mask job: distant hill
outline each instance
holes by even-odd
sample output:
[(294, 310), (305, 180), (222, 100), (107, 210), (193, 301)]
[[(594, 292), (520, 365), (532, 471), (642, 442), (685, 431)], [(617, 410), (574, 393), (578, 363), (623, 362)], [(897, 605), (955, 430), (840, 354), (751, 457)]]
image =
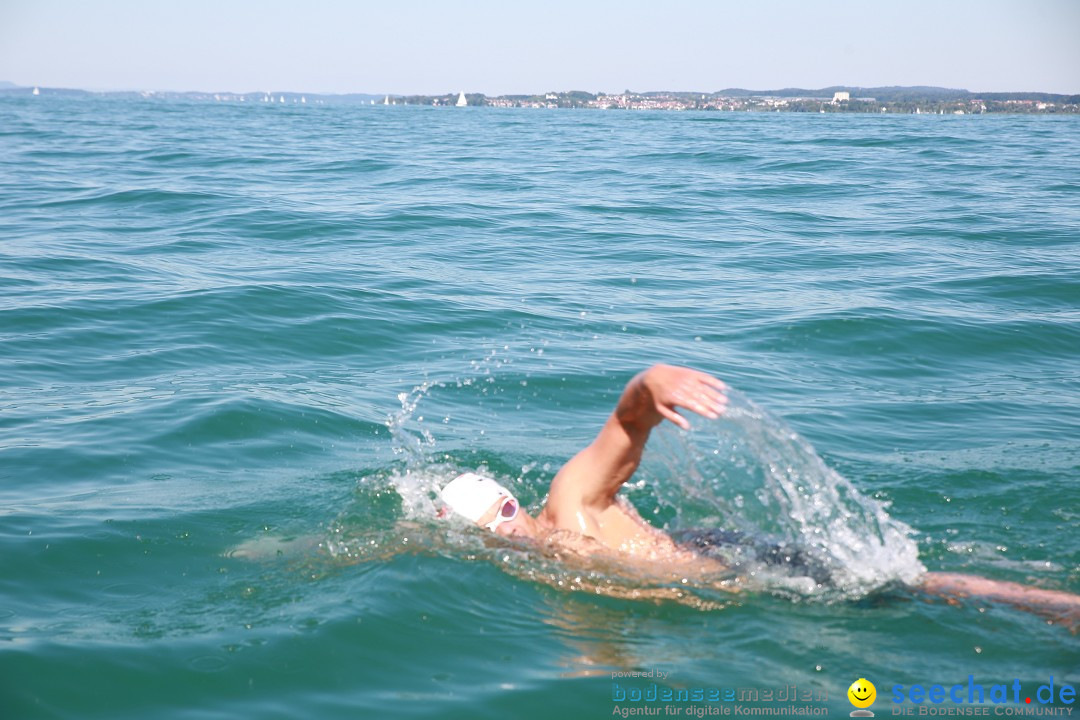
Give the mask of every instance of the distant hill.
[(831, 98), (836, 91), (848, 91), (852, 98), (861, 97), (870, 97), (883, 102), (906, 102), (927, 101), (948, 102), (965, 101), (973, 99), (1000, 100), (1028, 100), (1045, 102), (1080, 103), (1080, 96), (1032, 92), (973, 92), (963, 89), (955, 89), (927, 86), (893, 86), (879, 87), (832, 86), (818, 89), (788, 88), (773, 90), (750, 90), (739, 88), (730, 88), (717, 91), (714, 95), (728, 97), (820, 97)]
[(783, 97), (832, 97), (835, 92), (848, 91), (852, 96), (871, 97), (885, 101), (901, 101), (916, 97), (921, 99), (950, 100), (966, 99), (972, 95), (966, 90), (924, 86), (895, 86), (866, 88), (854, 86), (830, 86), (821, 89), (787, 88), (772, 90), (750, 90), (739, 88), (731, 88), (718, 91), (714, 94), (729, 97), (743, 97), (760, 96)]
[[(1018, 101), (1067, 105), (1080, 105), (1080, 96), (1033, 92), (982, 92), (927, 86), (899, 86), (865, 87), (837, 85), (818, 89), (794, 88), (760, 90), (729, 88), (709, 93), (682, 91), (654, 91), (635, 93), (628, 90), (624, 94), (650, 98), (675, 97), (696, 102), (708, 96), (714, 98), (731, 98), (755, 102), (754, 98), (819, 98), (831, 100), (835, 92), (849, 92), (852, 101), (871, 98), (880, 103), (923, 104)], [(216, 91), (109, 91), (99, 92), (68, 88), (40, 87), (41, 95), (76, 97), (147, 98), (199, 101), (210, 100), (244, 100), (250, 102), (348, 104), (381, 104), (387, 96), (398, 104), (432, 104), (433, 98), (453, 100), (458, 93), (449, 93), (443, 96), (404, 96), (400, 94), (347, 93), (343, 94), (305, 93), (290, 91), (244, 92)], [(584, 91), (561, 91), (540, 96), (530, 95), (502, 95), (495, 99), (523, 102), (547, 102), (554, 95), (560, 107), (573, 107), (595, 101), (598, 96)], [(0, 80), (0, 96), (30, 95), (34, 88)], [(470, 104), (484, 105), (490, 97), (475, 92), (468, 96)]]
[[(80, 89), (60, 88), (48, 88), (43, 87), (38, 88), (42, 94), (65, 96), (88, 96), (93, 94), (102, 95), (114, 95), (114, 93), (92, 93)], [(36, 89), (32, 87), (14, 85), (9, 83), (0, 84), (0, 94), (7, 96), (30, 95)]]
[[(199, 91), (88, 91), (79, 89), (44, 87), (39, 88), (42, 95), (89, 96), (129, 99), (154, 97), (159, 99), (200, 100), (214, 99), (216, 95), (234, 99), (243, 98), (248, 101), (258, 102), (270, 97), (275, 103), (284, 98), (284, 102), (291, 103), (305, 97), (307, 102), (319, 101), (329, 103), (362, 104), (381, 103), (387, 95), (362, 93), (332, 94), (308, 93), (289, 91), (278, 91), (237, 93), (226, 91), (211, 92)], [(0, 93), (16, 95), (30, 94), (34, 88), (0, 80)], [(400, 95), (389, 94), (390, 99), (400, 98)]]

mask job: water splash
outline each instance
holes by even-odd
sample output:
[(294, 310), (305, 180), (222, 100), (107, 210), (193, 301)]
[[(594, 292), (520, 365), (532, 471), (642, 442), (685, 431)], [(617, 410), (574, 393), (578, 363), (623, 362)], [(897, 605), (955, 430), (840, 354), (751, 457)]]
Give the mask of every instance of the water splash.
[[(892, 582), (910, 583), (924, 572), (910, 526), (888, 515), (885, 503), (861, 494), (848, 480), (827, 466), (809, 443), (780, 420), (732, 389), (726, 413), (716, 422), (697, 421), (689, 434), (668, 426), (657, 429), (646, 453), (637, 483), (638, 490), (649, 488), (658, 502), (657, 511), (666, 506), (671, 515), (667, 530), (687, 534), (691, 528), (727, 529), (739, 540), (726, 548), (730, 561), (748, 571), (765, 589), (825, 600), (858, 597)], [(777, 556), (797, 559), (794, 563), (773, 562)], [(763, 546), (774, 556), (763, 560)], [(831, 578), (821, 583), (821, 573)]]
[[(892, 582), (912, 582), (926, 570), (919, 562), (911, 528), (888, 515), (885, 503), (862, 495), (849, 481), (828, 467), (809, 444), (783, 422), (732, 389), (727, 413), (714, 423), (696, 417), (694, 432), (684, 432), (667, 423), (654, 432), (640, 470), (625, 490), (644, 515), (680, 539), (704, 532), (726, 531), (737, 540), (709, 550), (723, 558), (751, 588), (792, 597), (825, 601), (856, 598)], [(420, 407), (439, 383), (426, 382), (399, 396), (401, 408), (386, 420), (400, 463), (371, 471), (360, 480), (355, 502), (333, 525), (326, 546), (335, 557), (360, 562), (380, 559), (401, 552), (427, 552), (443, 556), (493, 562), (513, 575), (566, 590), (627, 597), (664, 598), (705, 607), (720, 607), (728, 601), (716, 590), (716, 578), (666, 581), (636, 577), (624, 567), (552, 555), (551, 549), (510, 544), (455, 519), (439, 519), (438, 489), (462, 470), (477, 470), (516, 490), (535, 515), (557, 468), (533, 475), (528, 464), (519, 468), (473, 448), (438, 454), (435, 435), (424, 427)], [(457, 458), (468, 453), (469, 467), (459, 466)]]
[[(442, 383), (426, 381), (407, 392), (400, 392), (397, 397), (401, 406), (399, 410), (388, 415), (385, 424), (389, 431), (393, 444), (393, 453), (403, 456), (409, 466), (421, 466), (427, 461), (429, 449), (435, 445), (435, 440), (430, 431), (419, 425), (424, 419), (422, 415), (417, 416), (414, 423), (414, 415), (418, 406), (432, 388), (441, 387)], [(415, 430), (409, 428), (417, 425)]]

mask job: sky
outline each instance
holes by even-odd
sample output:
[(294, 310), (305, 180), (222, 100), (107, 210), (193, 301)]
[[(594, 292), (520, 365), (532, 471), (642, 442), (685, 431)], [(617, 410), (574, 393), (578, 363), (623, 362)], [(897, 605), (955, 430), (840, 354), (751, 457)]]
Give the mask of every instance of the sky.
[(792, 87), (927, 85), (982, 91), (1034, 91), (1080, 94), (1080, 0), (381, 0), (306, 0), (0, 0), (0, 80), (23, 85), (109, 90), (288, 91), (338, 93), (440, 94), (463, 91), (498, 95), (573, 90), (596, 92), (675, 90), (708, 92), (733, 87), (762, 90)]

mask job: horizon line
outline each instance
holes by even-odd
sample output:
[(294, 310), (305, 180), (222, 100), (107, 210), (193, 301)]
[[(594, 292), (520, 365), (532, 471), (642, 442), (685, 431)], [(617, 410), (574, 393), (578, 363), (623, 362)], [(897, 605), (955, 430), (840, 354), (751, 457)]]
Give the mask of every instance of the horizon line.
[(397, 97), (454, 95), (463, 92), (467, 95), (482, 95), (486, 97), (521, 96), (534, 96), (552, 93), (585, 92), (596, 95), (623, 95), (628, 91), (632, 94), (669, 93), (714, 95), (733, 90), (751, 93), (764, 94), (771, 92), (800, 90), (815, 91), (897, 89), (918, 89), (941, 90), (974, 94), (983, 93), (1015, 93), (1061, 95), (1065, 96), (1080, 95), (1080, 92), (1060, 92), (1041, 90), (969, 90), (965, 88), (919, 84), (913, 85), (875, 85), (869, 86), (836, 84), (814, 88), (789, 85), (760, 90), (737, 86), (731, 86), (717, 90), (678, 90), (670, 89), (634, 91), (629, 89), (617, 92), (578, 90), (547, 90), (539, 92), (507, 92), (496, 94), (477, 91), (455, 90), (447, 92), (394, 92), (285, 90), (281, 89), (236, 91), (231, 90), (116, 88), (111, 89), (33, 84), (26, 85), (6, 80), (0, 82), (0, 90), (44, 88), (55, 90), (72, 90), (93, 93), (189, 93), (246, 95), (279, 93), (320, 96), (339, 96), (360, 95)]

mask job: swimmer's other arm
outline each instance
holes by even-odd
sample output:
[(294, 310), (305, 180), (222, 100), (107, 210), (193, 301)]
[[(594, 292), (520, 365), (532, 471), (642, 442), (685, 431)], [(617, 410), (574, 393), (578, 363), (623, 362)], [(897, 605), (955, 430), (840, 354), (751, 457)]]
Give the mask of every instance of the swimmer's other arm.
[(972, 575), (938, 572), (927, 572), (915, 587), (929, 594), (940, 596), (951, 602), (971, 597), (1004, 603), (1036, 614), (1063, 625), (1075, 633), (1080, 624), (1080, 596), (1068, 592), (1031, 587), (1008, 581), (995, 580)]
[(584, 507), (594, 512), (604, 510), (613, 503), (620, 487), (631, 478), (640, 463), (642, 452), (653, 427), (667, 419), (684, 429), (689, 429), (689, 422), (676, 411), (679, 407), (712, 419), (717, 418), (726, 408), (725, 384), (717, 378), (693, 369), (658, 364), (636, 375), (627, 385), (615, 409), (593, 442), (577, 454), (561, 469), (552, 482), (548, 502), (549, 507), (569, 506)]

